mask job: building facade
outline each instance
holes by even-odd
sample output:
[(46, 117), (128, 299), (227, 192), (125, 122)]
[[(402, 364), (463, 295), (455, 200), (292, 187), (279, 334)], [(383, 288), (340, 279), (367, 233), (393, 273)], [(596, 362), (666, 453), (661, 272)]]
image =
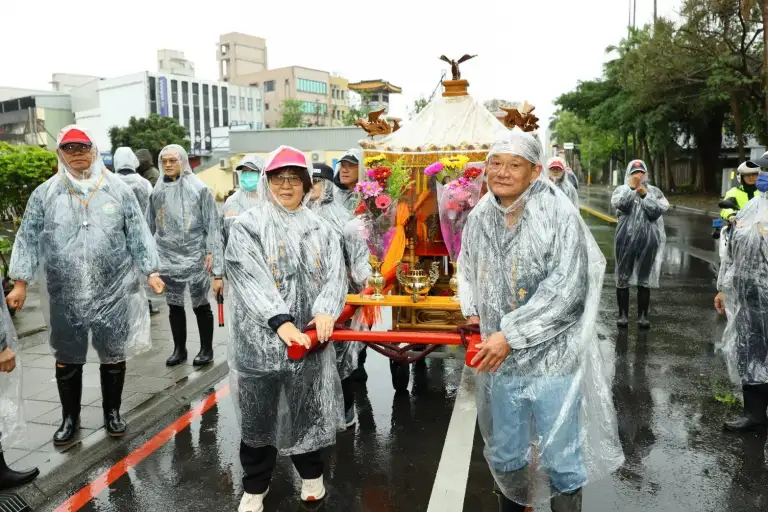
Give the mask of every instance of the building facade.
[(43, 146), (51, 150), (56, 149), (56, 136), (62, 128), (74, 122), (69, 95), (65, 94), (47, 93), (48, 94), (33, 95), (0, 101), (0, 141), (16, 144), (23, 144)]
[(212, 128), (245, 125), (255, 129), (263, 129), (262, 103), (261, 92), (257, 87), (242, 86), (191, 77), (152, 72), (142, 72), (90, 83), (71, 91), (73, 111), (77, 122), (92, 132), (100, 149), (111, 148), (108, 132), (112, 126), (125, 126), (131, 117), (143, 118), (153, 114), (174, 118), (187, 129), (192, 145), (193, 154), (206, 155), (214, 152)]
[(344, 112), (349, 111), (345, 101), (348, 95), (347, 81), (340, 77), (332, 77), (328, 72), (299, 66), (293, 66), (268, 70), (238, 77), (236, 83), (259, 87), (262, 91), (264, 106), (264, 128), (278, 128), (282, 115), (282, 103), (287, 100), (296, 100), (300, 102), (300, 108), (305, 126), (326, 126), (341, 125)]
[(186, 59), (183, 52), (174, 50), (162, 49), (157, 51), (158, 57), (158, 72), (168, 74), (191, 77), (195, 77), (195, 70), (194, 63)]
[(218, 42), (217, 57), (219, 65), (219, 81), (239, 84), (250, 85), (246, 82), (238, 81), (240, 77), (267, 70), (267, 52), (266, 39), (241, 33), (234, 32), (221, 35)]

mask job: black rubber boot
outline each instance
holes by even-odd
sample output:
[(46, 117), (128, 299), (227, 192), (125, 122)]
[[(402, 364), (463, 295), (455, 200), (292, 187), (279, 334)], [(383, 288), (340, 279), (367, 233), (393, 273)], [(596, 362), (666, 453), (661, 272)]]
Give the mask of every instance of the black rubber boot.
[(765, 427), (768, 423), (768, 418), (766, 415), (766, 408), (768, 404), (766, 395), (764, 385), (746, 385), (742, 386), (744, 399), (743, 416), (734, 420), (723, 423), (725, 430), (736, 432), (746, 432)]
[(519, 504), (507, 498), (500, 492), (496, 491), (498, 496), (499, 508), (499, 512), (525, 512), (527, 506)]
[(629, 288), (616, 288), (617, 295), (618, 309), (619, 315), (617, 321), (617, 326), (620, 328), (628, 328), (629, 296)]
[(103, 405), (104, 424), (108, 435), (112, 437), (120, 437), (125, 434), (127, 426), (120, 416), (121, 399), (125, 377), (126, 369), (125, 362), (121, 362), (116, 364), (104, 364), (100, 365), (100, 370)]
[(154, 306), (151, 300), (148, 300), (148, 304), (150, 315), (155, 315), (159, 313), (161, 311), (155, 307)]
[(39, 474), (38, 468), (34, 468), (24, 471), (14, 471), (8, 467), (4, 458), (4, 454), (0, 451), (0, 491), (24, 485), (34, 480)]
[(551, 498), (550, 502), (551, 512), (581, 512), (582, 508), (582, 489), (579, 489), (571, 493), (557, 495)]
[(82, 378), (83, 364), (68, 364), (56, 363), (56, 376), (57, 384), (60, 400), (62, 407), (62, 423), (58, 430), (54, 433), (53, 440), (55, 445), (60, 446), (66, 445), (72, 442), (79, 427), (82, 391)]
[(213, 340), (214, 322), (213, 313), (210, 304), (205, 304), (194, 309), (200, 336), (200, 350), (193, 362), (193, 366), (203, 366), (213, 362)]
[(358, 382), (367, 382), (368, 376), (364, 366), (367, 356), (367, 347), (364, 346), (360, 352), (358, 356), (358, 366), (352, 373), (349, 378), (351, 381)]
[(645, 287), (638, 287), (637, 291), (638, 303), (638, 327), (645, 330), (650, 329), (649, 313), (650, 301), (650, 289)]
[(175, 366), (186, 361), (188, 356), (186, 348), (187, 328), (185, 311), (183, 306), (169, 305), (169, 320), (174, 343), (174, 351), (170, 357), (166, 361), (166, 366)]

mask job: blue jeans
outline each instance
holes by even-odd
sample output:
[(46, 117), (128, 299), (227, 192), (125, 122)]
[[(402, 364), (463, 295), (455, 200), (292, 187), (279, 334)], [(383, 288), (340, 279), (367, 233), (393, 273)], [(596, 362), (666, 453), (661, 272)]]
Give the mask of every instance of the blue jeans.
[(515, 472), (527, 466), (530, 462), (531, 416), (535, 422), (536, 434), (541, 452), (541, 466), (548, 471), (552, 487), (558, 492), (567, 493), (582, 487), (587, 482), (587, 473), (582, 459), (579, 414), (581, 399), (581, 389), (571, 390), (574, 381), (573, 376), (553, 377), (528, 377), (499, 375), (492, 378), (490, 391), (493, 435), (492, 444), (487, 449), (489, 463), (496, 472), (503, 473)]

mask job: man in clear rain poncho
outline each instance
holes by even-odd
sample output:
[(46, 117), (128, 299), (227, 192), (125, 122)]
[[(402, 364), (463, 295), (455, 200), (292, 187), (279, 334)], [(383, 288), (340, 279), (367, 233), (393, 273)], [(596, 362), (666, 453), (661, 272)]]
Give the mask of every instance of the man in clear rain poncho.
[(29, 200), (14, 244), (9, 275), (15, 282), (13, 291), (7, 297), (8, 304), (16, 310), (21, 309), (26, 298), (27, 283), (41, 277), (40, 286), (53, 354), (56, 362), (55, 369), (63, 420), (54, 437), (55, 445), (65, 445), (72, 441), (79, 426), (83, 371), (90, 339), (99, 357), (105, 428), (110, 436), (122, 436), (127, 427), (119, 412), (126, 368), (125, 362), (129, 355), (151, 348), (149, 313), (142, 283), (145, 279), (155, 293), (163, 292), (163, 282), (159, 279), (157, 251), (136, 198), (124, 181), (106, 169), (90, 136), (75, 126), (67, 126), (58, 133), (58, 173), (34, 190)]
[(633, 160), (627, 167), (624, 184), (616, 188), (612, 196), (611, 204), (617, 211), (618, 223), (615, 235), (615, 265), (618, 311), (617, 327), (624, 328), (628, 327), (629, 301), (629, 286), (637, 286), (638, 314), (638, 328), (649, 329), (650, 288), (658, 288), (664, 248), (666, 238), (662, 216), (670, 206), (660, 189), (648, 184), (646, 179), (647, 169), (646, 164), (640, 160)]
[(236, 218), (250, 208), (256, 205), (258, 201), (258, 185), (261, 173), (264, 167), (264, 158), (254, 155), (248, 155), (242, 158), (236, 169), (239, 180), (239, 188), (226, 201), (222, 211), (222, 236), (225, 248), (228, 239), (228, 235), (231, 225)]
[(358, 205), (359, 201), (359, 197), (354, 190), (359, 180), (360, 176), (363, 155), (361, 149), (357, 148), (353, 148), (346, 151), (336, 165), (336, 172), (333, 181), (336, 186), (334, 190), (334, 196), (337, 202), (350, 212), (354, 211)]
[(2, 303), (0, 309), (0, 374), (0, 430), (0, 491), (24, 485), (34, 480), (39, 474), (39, 470), (35, 468), (22, 471), (15, 471), (9, 468), (5, 459), (4, 451), (21, 445), (18, 441), (23, 440), (26, 426), (24, 422), (23, 411), (24, 406), (21, 391), (22, 382), (21, 367), (17, 365), (17, 357), (15, 353), (18, 342), (16, 332), (6, 305)]
[(741, 384), (743, 393), (743, 416), (724, 424), (727, 430), (742, 432), (764, 428), (768, 423), (766, 412), (768, 405), (768, 258), (768, 175), (768, 159), (763, 158), (752, 162), (762, 168), (756, 183), (757, 193), (738, 213), (733, 224), (726, 252), (722, 259), (718, 282), (718, 293), (715, 299), (715, 308), (722, 314), (727, 314), (727, 325), (723, 334), (721, 348), (725, 354), (731, 376)]
[[(366, 282), (372, 271), (370, 264), (370, 252), (364, 239), (350, 223), (354, 218), (348, 211), (334, 200), (333, 193), (334, 189), (332, 168), (325, 164), (313, 164), (313, 191), (308, 205), (310, 209), (330, 224), (343, 243), (343, 253), (349, 286), (349, 293), (360, 293), (365, 287)], [(344, 397), (345, 417), (346, 427), (352, 426), (355, 422), (353, 386), (350, 377), (358, 365), (358, 356), (364, 344), (357, 342), (344, 342), (333, 344), (336, 350), (337, 364)], [(363, 327), (357, 319), (353, 319), (353, 325), (359, 328)]]
[(175, 349), (165, 364), (169, 366), (175, 366), (187, 360), (187, 329), (185, 307), (185, 291), (188, 287), (200, 337), (200, 349), (193, 361), (193, 366), (204, 366), (213, 361), (213, 342), (214, 318), (208, 297), (211, 286), (211, 272), (214, 276), (213, 287), (214, 295), (223, 290), (223, 272), (221, 232), (219, 228), (219, 214), (212, 192), (191, 170), (187, 152), (179, 145), (169, 145), (162, 149), (159, 158), (163, 172), (150, 198), (148, 220), (158, 248), (161, 276), (167, 286), (166, 301), (169, 307), (169, 319)]
[(294, 344), (309, 347), (309, 338), (301, 330), (313, 323), (321, 343), (326, 343), (345, 304), (347, 288), (342, 242), (331, 226), (304, 206), (312, 189), (310, 167), (304, 154), (293, 148), (281, 146), (269, 155), (259, 184), (260, 202), (236, 219), (231, 228), (225, 257), (233, 317), (230, 333), (229, 360), (231, 383), (241, 429), (240, 460), (244, 470), (243, 483), (245, 492), (238, 512), (261, 512), (278, 454), (290, 456), (302, 480), (301, 497), (304, 501), (321, 500), (325, 494), (323, 479), (324, 464), (320, 450), (335, 443), (336, 431), (344, 426), (342, 394), (334, 350), (315, 350), (296, 362), (287, 358), (287, 346)]
[(553, 512), (581, 511), (582, 487), (611, 473), (623, 463), (611, 393), (603, 371), (603, 364), (596, 337), (595, 324), (606, 261), (579, 214), (548, 180), (541, 177), (541, 145), (530, 135), (517, 129), (502, 133), (489, 150), (486, 165), (489, 191), (472, 211), (464, 231), (459, 266), (461, 308), (469, 323), (479, 324), (483, 341), (479, 346), (476, 396), (479, 426), (485, 442), (484, 452), (499, 491), (500, 511), (521, 511), (541, 498), (550, 498)]
[(558, 157), (552, 157), (547, 163), (547, 168), (550, 179), (566, 196), (570, 200), (572, 204), (578, 208), (578, 193), (567, 173), (565, 161)]
[[(148, 180), (137, 173), (137, 169), (140, 162), (130, 147), (120, 147), (115, 150), (113, 158), (113, 166), (117, 175), (121, 177), (131, 189), (136, 197), (142, 212), (147, 213), (149, 200), (153, 190), (152, 186)], [(148, 302), (149, 309), (151, 314), (156, 314), (160, 312), (153, 305), (150, 298)], [(144, 223), (147, 220), (143, 219)]]

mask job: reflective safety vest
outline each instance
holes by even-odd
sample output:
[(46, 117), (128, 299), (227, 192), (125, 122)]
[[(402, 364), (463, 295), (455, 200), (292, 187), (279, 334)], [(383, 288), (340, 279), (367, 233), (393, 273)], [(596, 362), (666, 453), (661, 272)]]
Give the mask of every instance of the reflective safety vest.
[[(750, 198), (749, 197), (747, 192), (743, 190), (743, 185), (738, 185), (740, 186), (734, 187), (727, 192), (724, 198), (725, 199), (733, 197), (735, 198), (740, 209), (743, 209), (746, 204)], [(730, 216), (735, 214), (737, 210), (729, 209), (721, 209), (721, 217), (726, 221)]]

